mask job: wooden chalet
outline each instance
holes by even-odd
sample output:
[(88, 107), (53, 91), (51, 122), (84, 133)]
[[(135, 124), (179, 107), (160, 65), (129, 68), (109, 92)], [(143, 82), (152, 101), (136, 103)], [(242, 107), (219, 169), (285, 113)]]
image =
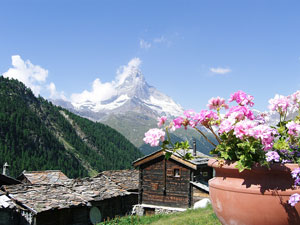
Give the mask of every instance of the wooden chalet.
[[(213, 169), (207, 166), (207, 164), (209, 157), (200, 152), (196, 151), (194, 146), (193, 153), (194, 159), (190, 160), (186, 160), (182, 157), (185, 153), (182, 149), (176, 153), (173, 153), (168, 160), (165, 158), (166, 152), (165, 150), (160, 150), (137, 160), (133, 163), (134, 167), (139, 167), (139, 205), (144, 207), (143, 214), (153, 214), (157, 206), (166, 207), (174, 207), (180, 209), (191, 208), (195, 202), (205, 197), (209, 197), (208, 180), (213, 177)], [(136, 213), (140, 215), (142, 213)]]

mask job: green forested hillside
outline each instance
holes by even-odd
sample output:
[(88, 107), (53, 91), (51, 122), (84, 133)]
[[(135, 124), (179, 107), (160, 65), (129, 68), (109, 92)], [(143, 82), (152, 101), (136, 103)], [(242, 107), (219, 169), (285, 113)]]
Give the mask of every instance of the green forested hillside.
[(19, 174), (24, 170), (34, 170), (61, 169), (68, 177), (80, 177), (89, 175), (93, 175), (102, 170), (119, 169), (129, 168), (132, 161), (141, 156), (140, 151), (135, 147), (123, 136), (113, 129), (105, 125), (87, 120), (73, 114), (64, 109), (55, 106), (51, 103), (41, 97), (37, 98), (33, 95), (32, 91), (16, 80), (10, 80), (0, 76), (0, 167), (7, 161), (11, 166), (10, 173), (13, 177)]

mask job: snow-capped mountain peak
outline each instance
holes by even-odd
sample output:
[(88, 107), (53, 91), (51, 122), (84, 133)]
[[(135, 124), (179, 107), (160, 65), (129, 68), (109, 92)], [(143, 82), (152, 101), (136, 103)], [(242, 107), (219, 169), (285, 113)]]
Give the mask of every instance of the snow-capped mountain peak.
[[(108, 83), (101, 83), (100, 79), (96, 79), (93, 84), (92, 91), (86, 91), (86, 90), (79, 94), (73, 94), (71, 98), (71, 103), (74, 108), (74, 110), (83, 113), (99, 113), (103, 115), (112, 113), (119, 114), (117, 113), (136, 112), (146, 114), (149, 116), (154, 117), (165, 115), (170, 116), (175, 116), (182, 115), (183, 111), (183, 108), (168, 96), (151, 86), (146, 82), (145, 78), (140, 69), (141, 62), (138, 58), (134, 58), (127, 65), (120, 68), (117, 72), (116, 80)], [(59, 104), (62, 105), (61, 101)]]

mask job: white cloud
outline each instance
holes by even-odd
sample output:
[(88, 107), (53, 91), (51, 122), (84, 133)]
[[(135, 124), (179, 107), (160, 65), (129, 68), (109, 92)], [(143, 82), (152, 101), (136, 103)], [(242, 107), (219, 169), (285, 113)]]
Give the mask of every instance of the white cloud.
[(129, 61), (128, 65), (120, 67), (117, 71), (117, 75), (116, 80), (118, 85), (119, 84), (123, 83), (126, 78), (131, 74), (136, 73), (139, 69), (141, 62), (142, 61), (138, 58), (133, 58), (133, 59)]
[(142, 39), (141, 38), (139, 45), (140, 43), (140, 47), (144, 49), (149, 49), (151, 47), (151, 43), (146, 41)]
[(223, 68), (219, 67), (217, 68), (210, 68), (210, 71), (216, 74), (226, 74), (232, 71), (231, 70), (230, 68)]
[(167, 39), (163, 36), (162, 36), (158, 38), (154, 38), (153, 42), (156, 43), (160, 43), (167, 42)]
[(48, 70), (44, 69), (38, 65), (34, 65), (28, 60), (24, 61), (19, 55), (13, 55), (12, 58), (12, 66), (14, 66), (7, 71), (7, 72), (3, 73), (3, 76), (9, 78), (13, 78), (18, 80), (24, 83), (27, 87), (31, 88), (33, 92), (35, 95), (39, 95), (42, 88), (42, 84), (46, 81), (48, 74)]
[(32, 90), (37, 97), (41, 93), (48, 94), (51, 99), (60, 99), (67, 100), (67, 99), (63, 92), (58, 92), (55, 85), (52, 81), (50, 84), (46, 82), (48, 77), (48, 71), (40, 66), (32, 64), (29, 59), (25, 61), (18, 55), (14, 55), (10, 58), (12, 58), (12, 68), (9, 68), (7, 72), (3, 73), (3, 76), (7, 78), (11, 78), (19, 80)]
[(50, 98), (53, 99), (60, 99), (67, 100), (66, 95), (65, 97), (64, 92), (58, 92), (54, 83), (52, 81), (48, 86), (47, 84), (47, 88), (50, 93)]
[(98, 77), (93, 83), (92, 86), (92, 90), (90, 91), (85, 90), (81, 93), (75, 93), (71, 95), (71, 102), (76, 104), (77, 103), (82, 103), (87, 101), (96, 102), (100, 102), (106, 100), (110, 98), (116, 94), (116, 90), (114, 86), (114, 82), (110, 83), (109, 82), (105, 83), (102, 83)]
[(92, 87), (90, 91), (86, 90), (80, 93), (75, 93), (71, 95), (71, 100), (72, 104), (76, 106), (76, 105), (89, 101), (95, 103), (99, 103), (103, 101), (107, 100), (117, 95), (117, 87), (124, 82), (127, 77), (133, 74), (136, 74), (137, 71), (139, 71), (139, 67), (142, 61), (138, 58), (132, 58), (127, 65), (120, 67), (117, 71), (116, 79), (110, 82), (102, 83), (99, 78), (95, 79), (93, 82)]

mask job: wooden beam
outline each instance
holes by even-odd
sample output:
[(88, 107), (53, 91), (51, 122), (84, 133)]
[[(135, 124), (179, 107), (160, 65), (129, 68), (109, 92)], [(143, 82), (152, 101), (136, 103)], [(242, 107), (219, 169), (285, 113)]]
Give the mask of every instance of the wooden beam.
[[(152, 155), (150, 155), (147, 157), (142, 158), (141, 160), (137, 161), (132, 165), (135, 167), (136, 167), (148, 162), (161, 156), (166, 154), (167, 153), (163, 150), (161, 150)], [(197, 169), (197, 165), (196, 165), (173, 154), (172, 154), (170, 158), (182, 164), (195, 170)]]
[(170, 158), (187, 166), (188, 167), (189, 167), (195, 170), (197, 169), (197, 166), (196, 165), (189, 162), (181, 158), (176, 156), (173, 154), (172, 155)]
[(154, 154), (144, 158), (139, 161), (138, 161), (133, 164), (135, 168), (136, 167), (140, 165), (150, 161), (159, 157), (166, 154), (165, 153), (163, 150), (160, 151)]

